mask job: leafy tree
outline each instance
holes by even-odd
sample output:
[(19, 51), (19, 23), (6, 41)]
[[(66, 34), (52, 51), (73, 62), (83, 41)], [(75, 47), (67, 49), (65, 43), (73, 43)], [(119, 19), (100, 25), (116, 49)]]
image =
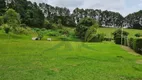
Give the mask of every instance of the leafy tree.
[(11, 29), (7, 24), (3, 24), (2, 27), (6, 34), (10, 34), (9, 33)]
[(96, 34), (97, 32), (97, 28), (100, 26), (97, 24), (95, 24), (91, 26), (87, 31), (85, 35), (85, 41), (88, 42), (93, 39), (93, 38)]
[(91, 18), (83, 18), (79, 23), (76, 28), (76, 35), (80, 38), (84, 40), (86, 32), (89, 28), (90, 27), (95, 24), (95, 21)]
[(1, 16), (5, 13), (6, 5), (5, 0), (0, 0), (0, 16)]
[(142, 35), (141, 33), (138, 33), (134, 35), (137, 37), (141, 37)]
[(106, 34), (100, 33), (98, 34), (97, 34), (88, 42), (102, 42), (105, 38), (104, 39), (105, 35)]
[(118, 44), (124, 44), (124, 41), (129, 34), (128, 32), (124, 31), (121, 30), (123, 29), (120, 29), (116, 30), (114, 33), (113, 31), (114, 39), (115, 43)]
[(138, 29), (142, 29), (142, 16), (141, 18), (142, 14), (142, 10), (141, 10), (137, 12), (135, 12), (126, 16), (125, 19), (125, 23), (127, 27), (128, 25), (128, 28)]
[(124, 31), (121, 30), (123, 29), (117, 29), (114, 33), (113, 31), (114, 38), (121, 38), (122, 33), (124, 36), (128, 36), (130, 34), (128, 32)]
[(37, 27), (42, 28), (44, 23), (44, 13), (43, 15), (42, 11), (37, 4), (38, 3), (32, 3), (31, 1), (23, 0), (8, 0), (11, 2), (8, 2), (8, 8), (12, 8), (13, 9), (20, 14), (21, 19), (21, 23), (24, 24), (25, 24), (32, 27)]
[(3, 16), (0, 16), (0, 27), (4, 22)]
[(3, 23), (2, 28), (7, 35), (9, 40), (10, 38), (9, 32), (11, 31), (11, 27), (8, 26), (10, 25), (4, 24)]
[(13, 29), (16, 29), (16, 27), (20, 26), (21, 21), (20, 20), (20, 16), (16, 11), (12, 9), (8, 9), (5, 14), (4, 17), (5, 24), (6, 22), (8, 25), (9, 26)]

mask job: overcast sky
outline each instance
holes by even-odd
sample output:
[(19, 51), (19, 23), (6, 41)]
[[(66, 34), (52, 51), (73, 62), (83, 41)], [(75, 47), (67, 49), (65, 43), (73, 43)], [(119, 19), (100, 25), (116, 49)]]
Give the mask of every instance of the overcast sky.
[(128, 15), (127, 14), (141, 10), (142, 10), (142, 0), (29, 0), (33, 2), (34, 1), (39, 3), (44, 2), (49, 4), (53, 6), (66, 7), (70, 9), (71, 10), (72, 10), (77, 7), (87, 9), (85, 8), (94, 9), (109, 10), (117, 12), (119, 12), (124, 16)]

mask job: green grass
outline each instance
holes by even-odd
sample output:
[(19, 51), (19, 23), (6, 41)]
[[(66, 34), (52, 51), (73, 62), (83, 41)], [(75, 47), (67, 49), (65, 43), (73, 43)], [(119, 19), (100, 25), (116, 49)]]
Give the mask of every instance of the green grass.
[[(112, 33), (116, 30), (118, 29), (116, 28), (99, 28), (98, 31), (99, 33), (103, 33), (106, 34), (107, 37), (111, 37), (111, 33)], [(140, 33), (142, 33), (142, 30), (132, 29), (124, 29), (124, 31), (126, 31), (129, 33), (129, 37), (135, 37), (135, 34)]]
[(142, 80), (142, 64), (137, 64), (136, 61), (138, 60), (142, 60), (142, 56), (135, 56), (130, 54), (126, 51), (122, 49), (119, 45), (115, 45), (115, 44), (111, 42), (95, 43), (70, 42), (55, 41), (51, 42), (45, 41), (34, 41), (28, 40), (12, 39), (8, 41), (8, 40), (0, 38), (0, 80)]
[[(10, 33), (10, 40), (8, 40), (7, 34), (6, 34), (1, 31), (0, 32), (0, 80), (142, 80), (142, 62), (137, 62), (142, 60), (142, 56), (138, 55), (135, 55), (129, 54), (133, 52), (129, 52), (122, 49), (120, 45), (117, 45), (112, 42), (94, 43), (87, 43), (79, 42), (67, 41), (69, 42), (61, 41), (52, 41), (50, 42), (45, 40), (47, 36), (44, 37), (44, 40), (40, 41), (33, 41), (31, 40), (31, 36), (21, 35), (17, 35)], [(112, 29), (104, 30), (106, 34), (110, 33), (114, 29)], [(132, 33), (134, 34), (133, 30)], [(103, 31), (103, 28), (101, 30)], [(73, 28), (72, 31), (73, 33)]]

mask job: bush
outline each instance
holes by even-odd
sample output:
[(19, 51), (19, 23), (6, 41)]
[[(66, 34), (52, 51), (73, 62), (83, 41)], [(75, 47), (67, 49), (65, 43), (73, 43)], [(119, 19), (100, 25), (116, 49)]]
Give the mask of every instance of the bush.
[(76, 28), (76, 35), (80, 38), (84, 40), (85, 36), (86, 33), (89, 28), (97, 22), (93, 19), (91, 18), (84, 18), (82, 19), (81, 19)]
[(114, 39), (105, 37), (104, 40), (105, 41), (112, 41)]
[(8, 34), (11, 30), (11, 29), (7, 24), (3, 24), (1, 28), (3, 29), (6, 34)]
[(137, 37), (141, 37), (142, 35), (141, 33), (138, 33), (134, 35)]
[[(96, 35), (97, 31), (97, 28), (100, 26), (97, 24), (92, 25), (90, 28), (89, 27), (85, 34), (85, 38), (84, 41), (88, 42), (92, 39), (94, 39), (92, 38)], [(100, 36), (99, 34), (98, 36)]]
[(45, 20), (44, 23), (44, 28), (49, 29), (57, 29), (57, 26), (56, 25), (49, 22), (50, 21)]
[(0, 18), (0, 27), (4, 22), (3, 17), (1, 15)]
[(68, 36), (69, 35), (69, 31), (66, 29), (60, 29), (59, 32), (60, 34), (64, 34)]
[(56, 37), (60, 35), (60, 33), (58, 31), (54, 30), (47, 30), (46, 33), (47, 36), (55, 36)]
[[(128, 37), (129, 33), (125, 31), (121, 32), (123, 31), (120, 29), (117, 30), (113, 33), (114, 37), (114, 42), (117, 44), (121, 44), (122, 43), (124, 46), (124, 43), (128, 43), (126, 42), (127, 38), (127, 35)], [(121, 35), (123, 32), (123, 38)], [(121, 41), (122, 41), (122, 42), (121, 42)]]
[(137, 52), (141, 54), (142, 54), (142, 39), (138, 38), (140, 39), (136, 39), (130, 38), (129, 41), (129, 47), (136, 51)]
[(142, 54), (142, 39), (136, 39), (136, 41), (134, 45), (135, 45), (135, 51), (141, 54)]
[(44, 35), (44, 31), (42, 31), (42, 30), (38, 28), (35, 28), (33, 29), (37, 34), (38, 39), (42, 40), (40, 39), (42, 39)]
[(129, 40), (129, 46), (131, 49), (135, 49), (134, 43), (135, 45), (135, 39), (131, 38)]
[(121, 44), (121, 39), (122, 41), (123, 46), (124, 44), (124, 37), (123, 39), (119, 38), (115, 38), (114, 42), (117, 44)]
[(92, 40), (89, 42), (102, 42), (104, 39), (105, 35), (103, 34), (96, 34), (96, 36), (94, 36)]

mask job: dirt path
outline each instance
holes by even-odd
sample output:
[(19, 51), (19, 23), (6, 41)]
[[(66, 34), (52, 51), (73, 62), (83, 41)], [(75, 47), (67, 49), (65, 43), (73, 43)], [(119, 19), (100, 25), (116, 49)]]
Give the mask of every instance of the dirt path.
[[(121, 46), (122, 48), (123, 49), (129, 53), (136, 56), (140, 56), (141, 55), (135, 52), (135, 51), (130, 48), (126, 46)], [(142, 64), (142, 59), (138, 60), (136, 60), (137, 65), (138, 64)]]
[(135, 51), (130, 48), (126, 46), (121, 46), (121, 48), (133, 55), (137, 55), (135, 56), (141, 55), (135, 52)]

